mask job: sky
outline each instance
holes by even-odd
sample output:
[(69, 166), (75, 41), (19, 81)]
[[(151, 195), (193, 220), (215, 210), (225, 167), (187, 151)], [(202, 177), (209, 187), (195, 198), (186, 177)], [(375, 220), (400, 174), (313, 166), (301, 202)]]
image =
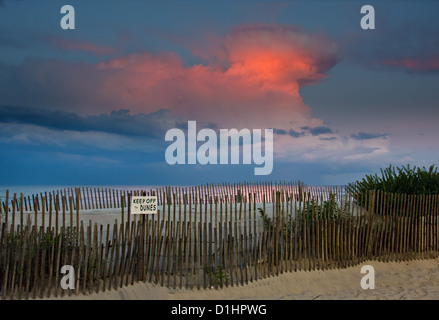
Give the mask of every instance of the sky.
[[(0, 0), (0, 185), (192, 185), (219, 182), (262, 181), (301, 181), (310, 185), (344, 185), (391, 165), (429, 166), (437, 163), (439, 154), (439, 36), (439, 3), (435, 1), (258, 1), (230, 0), (162, 1)], [(267, 175), (254, 175), (255, 164), (168, 164), (164, 155), (171, 142), (164, 140), (167, 131), (177, 127), (187, 133), (188, 121), (196, 121), (198, 130), (209, 128), (219, 133), (221, 129), (273, 129), (273, 171)], [(74, 6), (75, 29), (61, 29), (61, 7), (67, 4)], [(360, 11), (365, 4), (373, 6), (375, 13), (375, 29), (362, 30), (360, 22), (364, 15)]]

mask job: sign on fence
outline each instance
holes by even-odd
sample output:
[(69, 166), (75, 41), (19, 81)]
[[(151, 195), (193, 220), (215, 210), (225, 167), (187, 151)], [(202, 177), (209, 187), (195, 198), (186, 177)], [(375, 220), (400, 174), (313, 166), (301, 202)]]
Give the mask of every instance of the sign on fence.
[(156, 214), (157, 212), (157, 196), (133, 196), (131, 199), (131, 214)]

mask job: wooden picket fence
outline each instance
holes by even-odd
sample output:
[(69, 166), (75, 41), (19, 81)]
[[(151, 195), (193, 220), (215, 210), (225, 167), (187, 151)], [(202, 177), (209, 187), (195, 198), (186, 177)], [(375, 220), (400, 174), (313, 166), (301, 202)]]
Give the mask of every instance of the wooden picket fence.
[[(140, 194), (143, 190), (135, 189), (125, 190), (112, 188), (90, 187), (70, 187), (37, 194), (27, 195), (9, 195), (9, 191), (3, 199), (0, 196), (0, 214), (5, 211), (8, 205), (10, 212), (14, 205), (17, 211), (22, 209), (25, 212), (42, 211), (43, 209), (47, 212), (53, 209), (57, 206), (61, 209), (63, 206), (67, 212), (70, 210), (70, 205), (74, 211), (77, 205), (79, 210), (120, 209), (122, 204), (121, 197), (126, 198), (128, 194)], [(163, 195), (170, 194), (176, 194), (177, 201), (182, 201), (182, 196), (191, 194), (193, 199), (197, 198), (203, 198), (216, 197), (224, 199), (229, 194), (228, 201), (235, 201), (230, 195), (235, 195), (239, 198), (244, 194), (256, 194), (256, 202), (262, 202), (264, 195), (267, 202), (271, 201), (272, 190), (278, 191), (282, 190), (287, 194), (308, 192), (314, 195), (329, 192), (340, 195), (343, 187), (333, 186), (335, 187), (309, 188), (299, 181), (297, 182), (261, 182), (251, 183), (247, 182), (232, 184), (228, 183), (218, 184), (208, 184), (199, 186), (183, 187), (157, 187), (153, 189), (149, 189), (148, 193), (153, 193), (157, 195), (159, 205), (164, 202)], [(68, 201), (71, 196), (72, 202)], [(126, 202), (124, 207), (127, 208)]]
[[(244, 285), (256, 280), (299, 270), (323, 270), (353, 266), (368, 260), (395, 261), (438, 257), (439, 204), (437, 195), (398, 195), (372, 191), (362, 196), (362, 202), (355, 201), (360, 195), (350, 195), (341, 188), (308, 188), (298, 183), (268, 185), (265, 189), (255, 184), (240, 185), (230, 194), (218, 192), (203, 192), (197, 188), (164, 188), (160, 190), (132, 191), (120, 196), (120, 219), (105, 225), (96, 221), (81, 219), (81, 200), (79, 187), (67, 198), (64, 193), (61, 201), (41, 206), (41, 212), (35, 204), (33, 212), (24, 212), (24, 196), (4, 207), (0, 238), (0, 296), (4, 299), (29, 299), (78, 294), (88, 294), (111, 290), (139, 282), (151, 282), (172, 288), (220, 289), (224, 287)], [(135, 195), (157, 195), (161, 201), (157, 215), (132, 215), (129, 208), (130, 198)], [(75, 269), (74, 289), (61, 289), (60, 282), (62, 277), (61, 266), (70, 265)], [(65, 202), (70, 206), (67, 212)]]

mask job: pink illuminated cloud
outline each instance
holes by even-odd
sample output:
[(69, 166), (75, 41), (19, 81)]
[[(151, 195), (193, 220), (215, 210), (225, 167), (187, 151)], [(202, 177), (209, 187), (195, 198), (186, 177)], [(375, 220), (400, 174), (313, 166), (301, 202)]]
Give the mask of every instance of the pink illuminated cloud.
[(396, 67), (401, 67), (412, 71), (423, 72), (428, 72), (439, 71), (439, 56), (437, 57), (428, 58), (424, 59), (420, 58), (392, 59), (383, 61), (382, 64), (384, 65)]
[[(255, 24), (238, 26), (223, 36), (211, 35), (187, 46), (195, 56), (201, 56), (205, 62), (201, 64), (185, 64), (181, 56), (174, 52), (155, 53), (140, 51), (101, 61), (97, 64), (91, 63), (44, 59), (29, 59), (17, 68), (7, 70), (20, 86), (13, 86), (6, 83), (0, 87), (0, 102), (62, 109), (88, 114), (106, 113), (121, 109), (129, 109), (133, 113), (149, 113), (168, 108), (173, 114), (189, 119), (215, 123), (225, 127), (265, 128), (270, 127), (296, 131), (302, 126), (316, 127), (324, 125), (321, 119), (312, 118), (312, 109), (304, 103), (299, 91), (301, 86), (318, 82), (327, 77), (327, 73), (338, 61), (338, 46), (326, 36), (308, 32), (292, 26), (282, 25)], [(79, 50), (99, 54), (113, 53), (113, 48), (99, 46), (82, 41), (50, 38), (52, 44), (65, 50)]]
[(64, 50), (71, 51), (83, 51), (91, 53), (95, 55), (106, 55), (111, 54), (115, 52), (114, 48), (107, 46), (101, 46), (88, 42), (83, 41), (76, 39), (69, 39), (58, 37), (48, 37), (46, 40), (52, 45), (57, 48)]
[(206, 65), (185, 66), (179, 56), (174, 53), (164, 53), (156, 55), (146, 52), (136, 53), (102, 62), (97, 65), (98, 70), (108, 74), (98, 90), (99, 94), (119, 103), (125, 107), (138, 111), (150, 111), (157, 108), (167, 108), (178, 114), (209, 121), (217, 121), (221, 123), (240, 123), (244, 126), (251, 125), (289, 126), (295, 121), (310, 117), (310, 108), (303, 103), (298, 89), (303, 85), (313, 83), (326, 77), (325, 73), (337, 63), (337, 46), (324, 36), (307, 33), (290, 26), (268, 25), (249, 25), (235, 28), (229, 33), (212, 41), (214, 45), (206, 52), (194, 50), (194, 54), (199, 54), (213, 62)]

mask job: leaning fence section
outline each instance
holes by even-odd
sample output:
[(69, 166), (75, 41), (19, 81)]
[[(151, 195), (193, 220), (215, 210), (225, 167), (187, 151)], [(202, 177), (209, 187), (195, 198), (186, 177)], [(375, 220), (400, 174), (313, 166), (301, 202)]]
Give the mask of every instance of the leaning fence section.
[[(224, 287), (244, 285), (260, 279), (298, 270), (324, 270), (357, 265), (367, 260), (395, 261), (438, 257), (439, 204), (437, 195), (418, 196), (390, 194), (373, 191), (360, 195), (351, 195), (338, 188), (305, 189), (300, 183), (292, 183), (276, 188), (269, 184), (264, 190), (260, 184), (243, 184), (236, 188), (213, 192), (202, 192), (198, 188), (167, 188), (145, 191), (131, 191), (119, 197), (120, 216), (111, 225), (81, 218), (81, 211), (89, 207), (81, 199), (78, 188), (68, 197), (63, 193), (61, 200), (26, 213), (24, 209), (24, 196), (20, 195), (17, 201), (3, 207), (0, 239), (0, 294), (3, 299), (27, 299), (78, 294), (88, 294), (111, 290), (139, 282), (150, 282), (173, 288), (204, 289), (220, 289)], [(132, 195), (158, 195), (161, 205), (156, 215), (131, 215), (128, 204)], [(63, 266), (72, 266), (75, 273), (74, 284), (64, 290), (60, 284), (64, 274), (60, 272)]]

